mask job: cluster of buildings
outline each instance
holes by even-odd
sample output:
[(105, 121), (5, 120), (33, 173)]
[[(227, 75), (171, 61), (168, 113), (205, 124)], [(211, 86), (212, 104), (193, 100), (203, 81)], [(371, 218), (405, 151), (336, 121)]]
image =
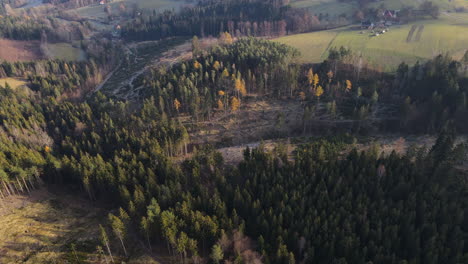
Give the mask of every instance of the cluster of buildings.
[(391, 26), (396, 23), (400, 23), (399, 22), (398, 12), (401, 10), (387, 10), (383, 11), (379, 21), (374, 21), (370, 19), (364, 20), (361, 23), (361, 29), (375, 30), (378, 31), (385, 32), (385, 30), (387, 30), (389, 26)]

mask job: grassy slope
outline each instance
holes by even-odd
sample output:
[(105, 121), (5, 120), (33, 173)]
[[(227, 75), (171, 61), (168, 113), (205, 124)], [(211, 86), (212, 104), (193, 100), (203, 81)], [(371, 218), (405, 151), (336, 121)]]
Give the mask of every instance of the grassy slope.
[[(302, 34), (280, 38), (276, 41), (294, 46), (302, 52), (302, 62), (319, 62), (326, 58), (328, 47), (336, 47), (345, 46), (360, 54), (372, 63), (377, 64), (385, 64), (385, 70), (389, 71), (394, 70), (397, 65), (402, 61), (409, 63), (413, 63), (418, 60), (430, 58), (438, 54), (447, 52), (458, 57), (468, 48), (468, 21), (468, 17), (457, 13), (457, 18), (444, 16), (437, 20), (420, 21), (400, 26), (393, 26), (388, 33), (377, 37), (373, 36), (367, 31), (361, 35), (359, 30), (349, 28)], [(419, 41), (415, 41), (415, 35), (410, 43), (406, 42), (409, 30), (413, 24), (425, 26)]]
[(323, 54), (328, 48), (330, 44), (339, 33), (339, 30), (329, 30), (327, 31), (322, 31), (310, 33), (293, 35), (280, 38), (275, 41), (277, 41), (297, 48), (302, 53), (298, 61), (303, 63), (310, 62), (319, 62), (323, 60)]

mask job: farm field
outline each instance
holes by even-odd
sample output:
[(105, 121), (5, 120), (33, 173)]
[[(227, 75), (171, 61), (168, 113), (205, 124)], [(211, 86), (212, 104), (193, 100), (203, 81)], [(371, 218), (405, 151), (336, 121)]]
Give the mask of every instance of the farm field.
[[(161, 10), (177, 9), (183, 5), (187, 3), (182, 0), (178, 1), (164, 0), (114, 0), (109, 4), (111, 8), (111, 12), (116, 13), (120, 13), (120, 5), (122, 4), (127, 8), (135, 5), (139, 8), (150, 11), (154, 9)], [(108, 15), (104, 11), (105, 5), (93, 4), (88, 6), (80, 8), (74, 9), (72, 11), (77, 13), (82, 17), (90, 19), (94, 19), (98, 20), (100, 19), (107, 18)]]
[[(276, 41), (290, 45), (299, 49), (302, 53), (301, 62), (307, 62), (316, 63), (322, 61), (327, 57), (329, 48), (344, 46), (361, 55), (368, 61), (370, 65), (385, 64), (384, 71), (393, 71), (403, 61), (411, 64), (417, 61), (431, 58), (441, 53), (448, 53), (457, 58), (464, 54), (468, 46), (468, 20), (464, 23), (464, 17), (457, 17), (456, 21), (454, 17), (444, 17), (437, 20), (428, 20), (402, 25), (392, 26), (388, 32), (379, 36), (375, 36), (368, 31), (364, 31), (363, 34), (354, 26), (326, 31), (309, 33), (283, 37), (276, 40)], [(325, 39), (324, 36), (330, 36)]]
[(336, 16), (345, 13), (349, 13), (358, 8), (357, 2), (341, 2), (337, 0), (295, 0), (291, 2), (291, 6), (297, 8), (307, 8), (314, 14), (328, 14), (332, 16)]
[[(344, 13), (351, 14), (359, 8), (357, 1), (353, 1), (341, 2), (337, 0), (291, 0), (291, 6), (298, 8), (307, 8), (314, 14), (328, 14), (332, 16), (340, 15)], [(420, 1), (408, 0), (382, 0), (382, 1), (369, 2), (369, 7), (373, 7), (375, 8), (379, 7), (383, 4), (385, 8), (392, 9), (399, 9), (405, 6), (416, 6), (420, 4)], [(468, 1), (464, 0), (432, 0), (432, 2), (436, 4), (443, 10), (451, 10), (457, 7), (463, 7), (468, 8)]]
[(335, 37), (339, 34), (339, 30), (330, 30), (326, 31), (320, 31), (311, 33), (292, 35), (284, 37), (277, 39), (277, 41), (294, 47), (298, 49), (301, 53), (299, 60), (299, 62), (319, 62), (323, 60), (323, 55), (324, 51), (328, 50), (329, 46), (333, 41)]

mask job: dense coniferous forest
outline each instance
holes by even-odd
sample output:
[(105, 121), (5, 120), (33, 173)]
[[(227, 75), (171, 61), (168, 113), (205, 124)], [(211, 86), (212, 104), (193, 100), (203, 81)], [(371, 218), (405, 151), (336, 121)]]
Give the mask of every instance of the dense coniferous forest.
[(19, 40), (37, 40), (41, 38), (41, 33), (50, 30), (46, 26), (32, 19), (22, 19), (17, 17), (9, 16), (5, 16), (0, 19), (0, 38), (5, 38)]
[[(15, 89), (8, 85), (0, 88), (0, 196), (4, 197), (36, 188), (42, 182), (70, 185), (84, 192), (91, 201), (106, 201), (117, 209), (109, 215), (108, 224), (101, 228), (101, 245), (106, 255), (117, 254), (127, 257), (134, 247), (136, 239), (142, 238), (148, 246), (162, 243), (179, 263), (200, 263), (200, 257), (209, 258), (214, 264), (226, 259), (235, 263), (431, 263), (464, 263), (468, 261), (467, 234), (467, 177), (455, 168), (466, 154), (466, 144), (455, 145), (455, 130), (466, 132), (466, 60), (454, 61), (446, 56), (439, 56), (432, 60), (412, 67), (402, 64), (395, 76), (384, 74), (377, 80), (371, 71), (352, 66), (352, 50), (333, 49), (328, 59), (320, 65), (300, 65), (294, 62), (299, 52), (287, 46), (259, 39), (243, 38), (233, 43), (231, 34), (224, 32), (221, 37), (222, 44), (206, 52), (195, 49), (195, 58), (168, 68), (157, 68), (138, 80), (144, 87), (139, 104), (117, 100), (100, 92), (80, 97), (75, 95), (97, 79), (102, 65), (111, 60), (112, 53), (86, 62), (53, 61), (29, 63), (1, 63), (1, 76), (28, 78), (30, 89)], [(298, 148), (291, 161), (281, 145), (271, 154), (260, 148), (244, 150), (244, 160), (237, 166), (226, 166), (221, 155), (209, 147), (202, 147), (178, 167), (170, 158), (187, 153), (190, 140), (186, 128), (174, 117), (189, 113), (194, 120), (209, 120), (215, 111), (221, 113), (240, 111), (250, 92), (266, 97), (295, 99), (304, 108), (304, 133), (314, 116), (327, 111), (332, 120), (340, 118), (365, 121), (379, 104), (391, 104), (397, 109), (395, 117), (402, 131), (421, 132), (442, 131), (435, 145), (430, 150), (415, 149), (402, 156), (392, 153), (381, 154), (375, 149), (360, 153), (355, 150), (347, 151), (349, 137), (324, 138)]]
[(228, 32), (234, 37), (249, 36), (262, 36), (266, 37), (281, 36), (291, 33), (298, 33), (316, 30), (342, 23), (337, 21), (327, 21), (321, 26), (322, 19), (303, 9), (293, 9), (288, 5), (289, 1), (273, 0), (260, 0), (224, 1), (211, 0), (207, 1), (199, 1), (194, 7), (184, 7), (180, 12), (166, 11), (159, 13), (155, 12), (148, 14), (147, 12), (139, 13), (128, 23), (123, 27), (122, 36), (129, 40), (155, 40), (175, 36), (216, 36), (221, 32)]

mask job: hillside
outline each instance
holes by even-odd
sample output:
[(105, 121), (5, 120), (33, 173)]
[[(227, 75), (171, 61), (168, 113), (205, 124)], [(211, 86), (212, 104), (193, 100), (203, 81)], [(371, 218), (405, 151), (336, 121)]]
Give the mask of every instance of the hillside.
[(376, 36), (368, 30), (362, 30), (356, 25), (326, 31), (314, 32), (283, 37), (274, 40), (298, 48), (302, 54), (300, 61), (304, 63), (310, 62), (317, 63), (327, 58), (329, 49), (343, 46), (350, 49), (374, 67), (383, 66), (384, 71), (395, 71), (398, 65), (402, 62), (413, 64), (417, 61), (427, 60), (441, 53), (447, 53), (459, 60), (468, 48), (468, 35), (464, 33), (468, 31), (468, 15), (445, 13), (437, 20), (426, 20), (400, 25), (391, 25), (386, 33)]

